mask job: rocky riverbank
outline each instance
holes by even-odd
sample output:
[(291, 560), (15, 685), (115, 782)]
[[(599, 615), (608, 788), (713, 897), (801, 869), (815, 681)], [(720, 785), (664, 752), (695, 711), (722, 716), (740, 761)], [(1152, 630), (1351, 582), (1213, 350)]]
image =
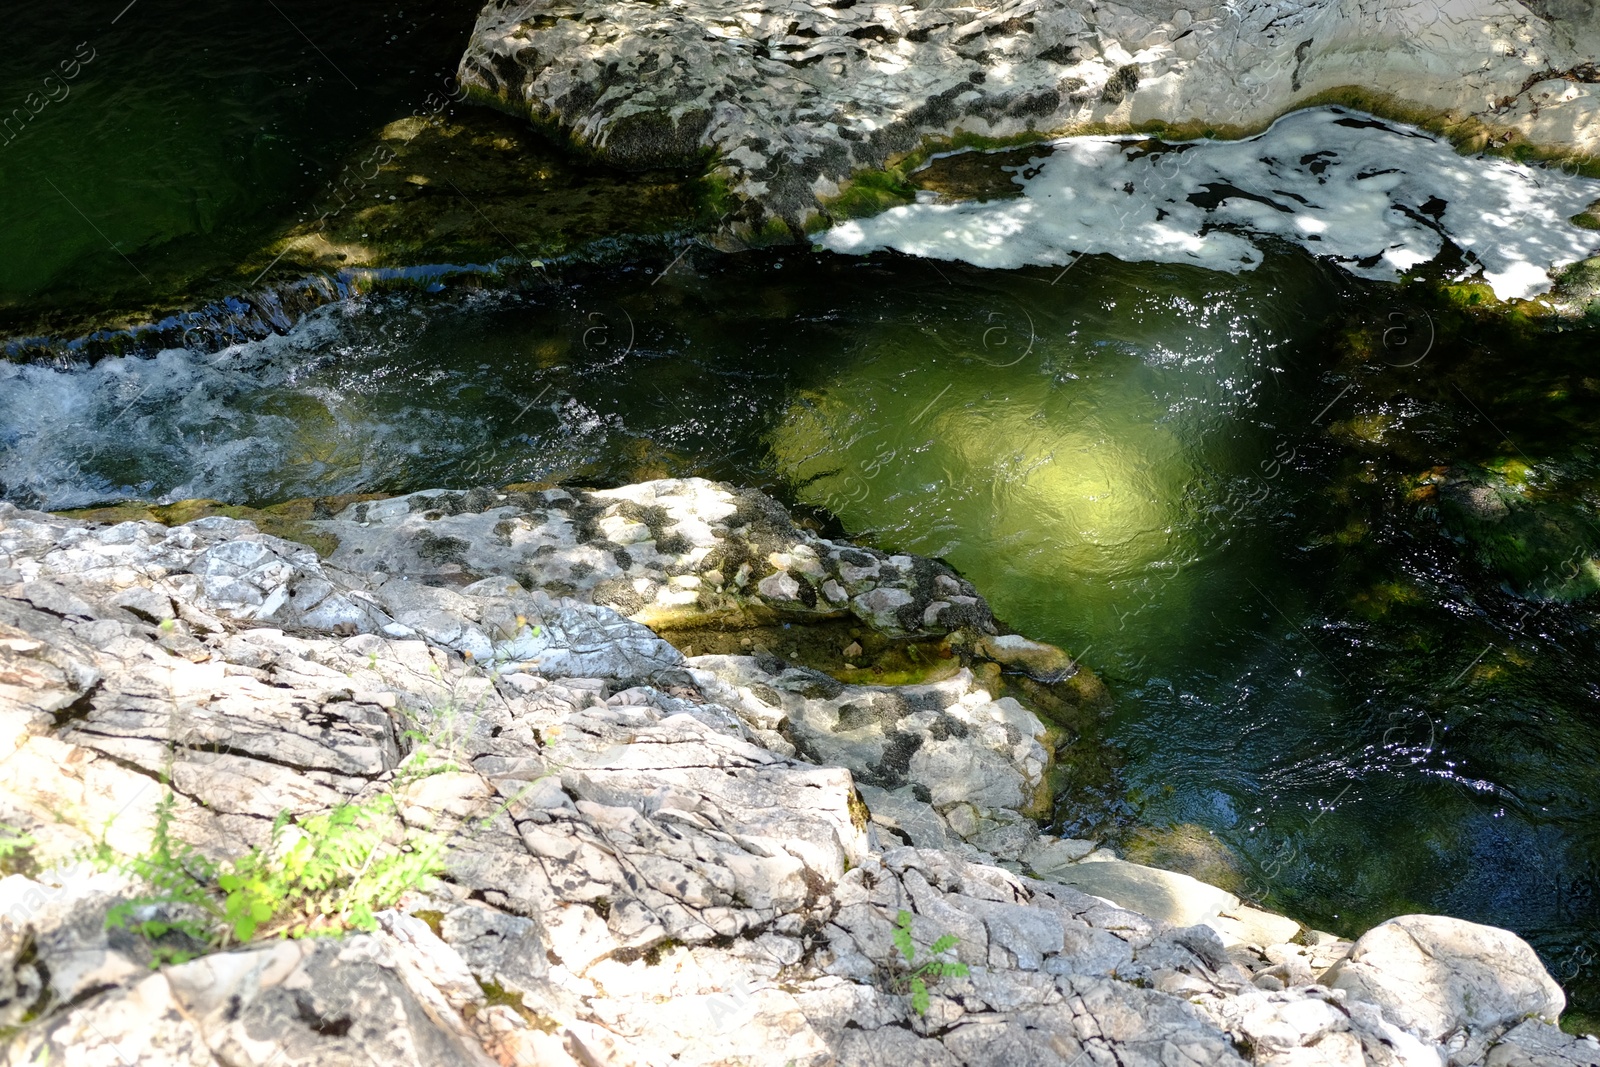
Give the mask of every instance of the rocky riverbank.
[(1211, 4), (1013, 0), (993, 7), (840, 3), (588, 3), (578, 0), (487, 4), (460, 66), (461, 82), (480, 96), (551, 126), (605, 160), (639, 166), (709, 157), (732, 193), (731, 213), (746, 235), (798, 232), (905, 196), (883, 168), (942, 146), (1028, 142), (1059, 134), (1142, 130), (1171, 138), (1243, 135), (1298, 107), (1337, 102), (1424, 124), (1468, 148), (1499, 148), (1518, 142), (1552, 155), (1591, 155), (1596, 148), (1596, 22), (1588, 9), (1500, 0), (1470, 0), (1445, 6), (1397, 0), (1350, 4), (1332, 2)]
[[(1053, 726), (1000, 687), (1023, 680), (1059, 711), (1104, 699), (1065, 653), (1000, 631), (977, 591), (939, 563), (849, 546), (797, 528), (770, 499), (705, 482), (668, 480), (602, 492), (478, 490), (326, 504), (301, 521), (324, 554), (221, 515), (170, 527), (147, 521), (98, 524), (0, 506), (0, 816), (12, 829), (0, 899), (7, 1063), (290, 1064), (1343, 1064), (1597, 1064), (1600, 1047), (1552, 1026), (1565, 1001), (1528, 946), (1505, 931), (1432, 916), (1397, 918), (1349, 944), (1181, 876), (1121, 861), (1088, 843), (1041, 837), (1031, 820), (1054, 755)], [(97, 871), (84, 855), (140, 854), (162, 818), (202, 855), (221, 862), (273, 841), (273, 819), (392, 797), (395, 842), (426, 834), (439, 843), (443, 875), (414, 884), (368, 933), (240, 945), (151, 969), (164, 945), (105, 924), (106, 912), (137, 889), (121, 866)], [(847, 659), (869, 675), (871, 647), (918, 648), (919, 677), (847, 681), (792, 661), (779, 637), (818, 626), (855, 628)], [(909, 979), (929, 958), (965, 965), (966, 974), (928, 972), (925, 1004)], [(692, 655), (719, 633), (737, 647)]]

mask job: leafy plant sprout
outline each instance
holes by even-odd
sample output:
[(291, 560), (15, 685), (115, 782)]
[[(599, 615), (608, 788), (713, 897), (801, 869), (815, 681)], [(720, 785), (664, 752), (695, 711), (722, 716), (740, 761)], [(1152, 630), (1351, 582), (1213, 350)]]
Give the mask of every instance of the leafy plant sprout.
[(935, 958), (953, 950), (960, 941), (955, 935), (943, 934), (929, 946), (927, 959), (918, 965), (916, 947), (912, 939), (913, 913), (902, 909), (897, 915), (894, 942), (904, 960), (906, 972), (898, 977), (910, 991), (912, 1007), (918, 1015), (926, 1015), (930, 1004), (928, 982), (947, 977), (967, 977), (970, 969), (965, 963), (944, 961)]
[[(178, 837), (174, 825), (178, 794), (169, 789), (157, 805), (155, 827), (148, 850), (134, 857), (119, 857), (102, 836), (92, 854), (101, 867), (121, 869), (142, 884), (144, 892), (111, 908), (106, 926), (130, 929), (152, 943), (155, 964), (183, 962), (202, 954), (259, 938), (320, 936), (376, 929), (378, 913), (443, 872), (448, 834), (410, 831), (401, 820), (396, 791), (430, 776), (464, 769), (459, 751), (462, 713), (475, 722), (489, 694), (467, 709), (454, 688), (445, 704), (429, 710), (421, 725), (415, 719), (400, 735), (415, 745), (385, 789), (367, 801), (341, 803), (324, 812), (296, 818), (284, 811), (273, 822), (268, 842), (231, 861), (215, 861)], [(536, 779), (485, 817), (474, 820), (481, 830), (538, 784)], [(30, 838), (0, 839), (0, 858), (33, 843)]]
[[(327, 812), (294, 821), (285, 812), (274, 821), (269, 842), (230, 862), (217, 863), (173, 835), (176, 794), (168, 792), (157, 805), (155, 829), (149, 851), (116, 864), (143, 883), (147, 891), (110, 909), (106, 925), (128, 928), (153, 942), (157, 962), (182, 962), (206, 951), (265, 936), (302, 937), (376, 928), (375, 912), (396, 903), (403, 894), (443, 871), (443, 838), (407, 834), (397, 847), (389, 843), (397, 822), (397, 804), (387, 792), (363, 804), (340, 804)], [(173, 933), (182, 947), (171, 945)]]

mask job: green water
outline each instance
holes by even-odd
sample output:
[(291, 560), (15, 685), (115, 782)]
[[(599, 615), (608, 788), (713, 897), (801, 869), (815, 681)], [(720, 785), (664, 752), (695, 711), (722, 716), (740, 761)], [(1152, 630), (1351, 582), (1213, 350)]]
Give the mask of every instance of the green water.
[(431, 109), (447, 89), (479, 4), (435, 1), (381, 9), (293, 0), (196, 4), (170, 0), (115, 1), (72, 6), (22, 5), (6, 12), (8, 46), (0, 60), (0, 118), (13, 118), (0, 143), (0, 309), (5, 320), (34, 322), (44, 310), (92, 304), (136, 305), (170, 298), (176, 285), (200, 286), (210, 279), (246, 283), (256, 271), (240, 272), (240, 264), (276, 229), (324, 209), (349, 153), (371, 131), (395, 118)]
[[(981, 279), (997, 303), (932, 295), (862, 338), (847, 371), (796, 395), (771, 441), (799, 500), (827, 507), (883, 544), (945, 558), (974, 580), (1008, 622), (1073, 650), (1109, 680), (1118, 703), (1099, 735), (1121, 754), (1120, 789), (1075, 796), (1059, 815), (1064, 833), (1121, 836), (1141, 858), (1190, 868), (1267, 904), (1341, 932), (1356, 932), (1401, 911), (1440, 911), (1517, 928), (1548, 952), (1561, 978), (1580, 979), (1593, 951), (1596, 776), (1591, 751), (1600, 685), (1592, 600), (1597, 472), (1588, 417), (1562, 419), (1550, 400), (1596, 394), (1590, 337), (1543, 345), (1540, 364), (1468, 336), (1440, 336), (1424, 363), (1406, 368), (1433, 329), (1431, 313), (1377, 289), (1343, 295), (1302, 260), (1284, 258), (1253, 282), (1111, 264), (1062, 291), (1046, 274)], [(1369, 359), (1340, 341), (1340, 331), (1364, 320), (1381, 344)], [(1443, 495), (1420, 492), (1438, 466), (1472, 478)], [(1380, 340), (1400, 322), (1415, 332), (1410, 352)], [(1491, 493), (1487, 519), (1459, 502)]]
[[(943, 557), (976, 582), (1008, 624), (1071, 649), (1107, 680), (1116, 703), (1104, 721), (1075, 724), (1056, 829), (1112, 839), (1136, 857), (1187, 868), (1316, 925), (1350, 934), (1401, 911), (1438, 911), (1510, 927), (1531, 938), (1583, 1012), (1600, 1009), (1596, 744), (1600, 736), (1596, 582), (1600, 373), (1593, 330), (1525, 336), (1396, 287), (1362, 283), (1281, 248), (1256, 272), (1236, 276), (1088, 258), (1068, 272), (992, 272), (894, 257), (859, 260), (795, 251), (725, 256), (700, 248), (605, 268), (570, 265), (485, 290), (376, 294), (324, 309), (284, 336), (213, 352), (0, 367), (0, 497), (47, 508), (202, 496), (255, 505), (315, 494), (547, 480), (599, 485), (690, 473), (762, 486), (876, 544)], [(59, 14), (15, 13), (24, 47), (0, 60), (0, 86), (17, 101), (85, 39), (96, 56), (0, 155), (0, 312), (19, 323), (229, 283), (269, 236), (316, 211), (328, 179), (372, 131), (420, 106), (454, 66), (475, 5), (429, 5), (371, 15), (302, 3), (192, 7), (143, 0)]]

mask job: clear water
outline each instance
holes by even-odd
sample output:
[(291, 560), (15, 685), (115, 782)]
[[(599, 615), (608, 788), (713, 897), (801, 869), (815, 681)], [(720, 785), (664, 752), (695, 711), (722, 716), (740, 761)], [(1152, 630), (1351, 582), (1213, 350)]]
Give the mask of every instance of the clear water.
[[(1013, 627), (1069, 647), (1109, 681), (1116, 704), (1068, 753), (1109, 753), (1117, 772), (1071, 782), (1058, 817), (1061, 831), (1110, 835), (1139, 855), (1180, 857), (1267, 905), (1346, 934), (1403, 911), (1439, 911), (1507, 926), (1531, 938), (1583, 1011), (1600, 1006), (1596, 749), (1600, 720), (1595, 574), (1600, 380), (1592, 331), (1522, 338), (1270, 246), (1260, 269), (1240, 276), (1090, 256), (1069, 270), (994, 271), (894, 257), (715, 253), (560, 275), (519, 290), (378, 295), (324, 309), (285, 336), (223, 350), (51, 365), (0, 364), (0, 496), (62, 509), (119, 500), (203, 497), (258, 504), (308, 495), (536, 480), (602, 484), (694, 473), (764, 486), (794, 503), (830, 509), (855, 536), (945, 558), (974, 580)], [(9, 315), (160, 288), (167, 279), (226, 269), (266, 231), (305, 210), (356, 139), (414, 106), (453, 65), (475, 5), (432, 5), (373, 15), (302, 3), (190, 6), (142, 0), (111, 26), (121, 2), (84, 14), (13, 13), (29, 43), (0, 59), (0, 88), (17, 98), (87, 37), (98, 58), (0, 154), (0, 303)]]

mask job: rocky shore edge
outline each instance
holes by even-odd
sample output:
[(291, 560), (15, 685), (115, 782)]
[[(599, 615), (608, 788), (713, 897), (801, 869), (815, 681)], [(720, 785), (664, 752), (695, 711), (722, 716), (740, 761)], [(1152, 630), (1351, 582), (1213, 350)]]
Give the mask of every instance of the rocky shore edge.
[[(1556, 1028), (1565, 998), (1526, 943), (1506, 931), (1436, 916), (1399, 916), (1350, 943), (1248, 905), (1204, 883), (1037, 832), (1064, 721), (1105, 699), (1091, 675), (1061, 651), (1003, 631), (976, 590), (942, 564), (819, 537), (762, 494), (689, 478), (594, 491), (516, 487), (325, 502), (298, 523), (319, 551), (220, 514), (169, 527), (152, 521), (95, 522), (0, 507), (0, 814), (9, 836), (0, 852), (0, 1009), (5, 1063), (279, 1065), (1034, 1064), (1600, 1064), (1600, 1045)], [(166, 832), (212, 865), (279, 843), (284, 819), (305, 827), (332, 808), (384, 799), (393, 813), (391, 843), (430, 839), (441, 864), (360, 929), (181, 952), (181, 918), (140, 903), (141, 934), (106, 917), (147, 892), (124, 862)], [(820, 627), (851, 640), (833, 673), (799, 665), (784, 644)]]
[(1468, 151), (1489, 150), (1594, 170), (1600, 21), (1585, 6), (1511, 0), (1466, 0), (1446, 5), (1397, 0), (1352, 4), (1326, 0), (1249, 0), (1220, 4), (1167, 0), (1008, 0), (994, 5), (904, 4), (683, 0), (668, 4), (574, 0), (496, 0), (483, 7), (458, 70), (459, 81), (475, 98), (532, 119), (597, 158), (629, 167), (707, 161), (727, 189), (725, 230), (757, 243), (799, 235), (910, 198), (904, 175), (929, 153), (956, 148), (1010, 146), (1071, 134), (1140, 133), (1169, 140), (1246, 137), (1292, 110), (1334, 103), (1423, 126)]

